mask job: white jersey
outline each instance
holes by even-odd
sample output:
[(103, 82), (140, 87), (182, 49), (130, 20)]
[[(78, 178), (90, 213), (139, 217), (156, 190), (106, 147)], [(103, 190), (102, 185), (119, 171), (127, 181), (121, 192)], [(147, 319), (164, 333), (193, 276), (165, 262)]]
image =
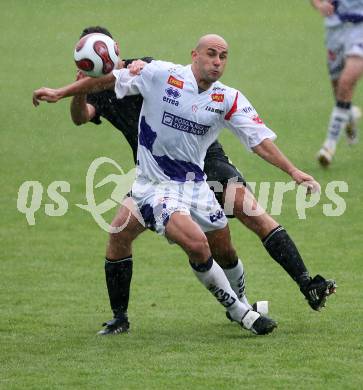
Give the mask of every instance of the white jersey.
[(217, 138), (220, 131), (224, 128), (228, 128), (234, 132), (243, 144), (249, 149), (259, 144), (265, 139), (276, 139), (275, 133), (265, 126), (255, 110), (249, 102), (240, 92), (217, 81), (206, 91), (199, 93), (198, 86), (190, 66), (183, 66), (161, 61), (153, 61), (144, 67), (139, 76), (131, 77), (127, 69), (113, 71), (116, 78), (115, 91), (118, 98), (139, 93), (143, 96), (144, 100), (139, 119), (138, 168), (138, 176), (153, 182), (160, 183), (172, 181), (181, 182), (192, 180), (198, 182), (206, 179), (203, 171), (205, 154), (208, 148)]
[(334, 0), (331, 1), (335, 8), (335, 13), (331, 16), (325, 18), (325, 25), (328, 27), (335, 27), (342, 24), (346, 22), (351, 23), (363, 23), (363, 0)]

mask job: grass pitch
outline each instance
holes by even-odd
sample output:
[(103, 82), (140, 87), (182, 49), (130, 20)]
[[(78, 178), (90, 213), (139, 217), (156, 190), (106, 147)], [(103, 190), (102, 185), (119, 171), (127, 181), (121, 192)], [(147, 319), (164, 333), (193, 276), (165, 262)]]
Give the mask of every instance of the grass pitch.
[[(361, 263), (363, 218), (360, 198), (363, 190), (360, 168), (363, 162), (361, 145), (350, 148), (341, 142), (334, 165), (323, 171), (315, 161), (314, 156), (324, 138), (326, 125), (333, 101), (326, 72), (322, 21), (306, 2), (269, 0), (251, 1), (145, 1), (18, 1), (1, 5), (2, 90), (0, 107), (1, 125), (1, 201), (2, 205), (0, 311), (0, 387), (4, 389), (97, 389), (101, 388), (142, 389), (240, 389), (244, 388), (309, 389), (359, 389), (362, 383), (362, 267)], [(252, 102), (266, 123), (279, 134), (278, 144), (298, 166), (314, 175), (325, 188), (329, 181), (338, 180), (347, 182), (350, 190), (342, 195), (348, 208), (340, 218), (323, 216), (323, 203), (331, 203), (324, 194), (318, 205), (308, 211), (306, 220), (298, 220), (293, 192), (286, 195), (281, 215), (277, 217), (296, 241), (311, 272), (336, 278), (339, 288), (322, 314), (311, 311), (290, 279), (267, 255), (256, 237), (235, 221), (231, 222), (233, 241), (247, 268), (247, 285), (250, 300), (270, 299), (271, 316), (280, 322), (277, 331), (266, 337), (256, 337), (225, 320), (223, 310), (195, 279), (181, 250), (148, 231), (134, 245), (134, 275), (129, 312), (132, 330), (128, 335), (106, 338), (95, 337), (101, 323), (110, 317), (103, 272), (103, 257), (107, 234), (98, 227), (89, 214), (74, 205), (85, 201), (85, 176), (89, 165), (96, 157), (107, 156), (119, 162), (126, 172), (133, 167), (131, 153), (122, 137), (107, 122), (98, 127), (91, 124), (77, 128), (70, 122), (68, 101), (32, 108), (31, 91), (43, 85), (55, 87), (72, 81), (76, 72), (71, 53), (81, 30), (87, 25), (106, 25), (119, 41), (123, 58), (147, 55), (188, 64), (190, 50), (200, 35), (211, 32), (223, 35), (230, 44), (229, 64), (222, 81), (242, 90)], [(287, 176), (246, 152), (227, 130), (220, 138), (233, 161), (250, 181), (290, 181)], [(39, 181), (44, 190), (40, 209), (35, 214), (35, 226), (29, 226), (24, 215), (17, 211), (17, 195), (20, 185), (27, 180)], [(68, 203), (68, 211), (62, 218), (45, 215), (45, 204), (52, 203), (46, 188), (56, 179), (70, 182), (70, 192), (63, 194)], [(363, 105), (361, 84), (356, 93), (356, 103)]]

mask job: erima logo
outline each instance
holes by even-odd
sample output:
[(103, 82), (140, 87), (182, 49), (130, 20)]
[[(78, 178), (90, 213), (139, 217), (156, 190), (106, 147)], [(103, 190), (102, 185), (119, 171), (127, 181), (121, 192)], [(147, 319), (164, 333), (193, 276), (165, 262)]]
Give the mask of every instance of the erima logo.
[(168, 79), (167, 83), (177, 88), (182, 89), (183, 89), (184, 82), (182, 81), (177, 79), (171, 75), (170, 75)]

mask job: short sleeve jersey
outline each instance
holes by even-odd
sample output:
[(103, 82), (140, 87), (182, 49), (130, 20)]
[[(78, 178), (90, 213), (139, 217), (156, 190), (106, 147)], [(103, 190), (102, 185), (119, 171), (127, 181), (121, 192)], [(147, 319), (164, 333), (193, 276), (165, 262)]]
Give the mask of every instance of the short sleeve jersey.
[(127, 69), (113, 71), (116, 78), (115, 91), (118, 98), (122, 98), (127, 95), (140, 93), (144, 99), (139, 119), (138, 164), (138, 175), (151, 181), (160, 182), (172, 181), (181, 182), (188, 180), (200, 181), (205, 180), (203, 169), (205, 155), (208, 148), (217, 138), (220, 131), (224, 128), (230, 129), (249, 150), (260, 143), (265, 139), (275, 139), (275, 133), (265, 126), (250, 103), (242, 93), (217, 81), (206, 91), (199, 93), (198, 86), (190, 65), (183, 66), (161, 61), (154, 61), (146, 65), (139, 76), (131, 77)]

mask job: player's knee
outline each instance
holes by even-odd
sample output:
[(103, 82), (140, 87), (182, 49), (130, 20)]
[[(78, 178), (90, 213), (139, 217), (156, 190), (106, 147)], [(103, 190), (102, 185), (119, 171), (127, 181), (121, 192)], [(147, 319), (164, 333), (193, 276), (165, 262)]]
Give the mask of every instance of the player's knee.
[(354, 88), (356, 81), (347, 75), (348, 76), (343, 75), (339, 80), (338, 89), (338, 98), (341, 100), (350, 100), (351, 93)]
[(118, 233), (109, 233), (109, 238), (106, 251), (106, 256), (112, 258), (120, 258), (128, 256), (132, 251), (132, 245), (133, 237), (126, 233), (122, 232)]
[(265, 237), (270, 231), (279, 225), (270, 215), (265, 212), (258, 215), (249, 215), (245, 213), (240, 213), (237, 217), (246, 227), (252, 231), (261, 238)]
[(121, 230), (121, 226), (122, 227), (127, 223), (127, 219), (123, 218), (123, 216), (122, 215), (118, 215), (112, 220), (111, 224), (112, 230), (115, 231)]
[(110, 246), (115, 248), (119, 246), (122, 246), (124, 242), (127, 242), (127, 238), (126, 241), (124, 235), (118, 233), (109, 233), (109, 239), (108, 241)]
[(188, 253), (190, 258), (196, 260), (200, 260), (207, 259), (209, 256), (209, 251), (210, 253), (208, 242), (206, 237), (204, 236), (200, 236), (200, 237), (189, 240), (186, 244), (186, 249)]

